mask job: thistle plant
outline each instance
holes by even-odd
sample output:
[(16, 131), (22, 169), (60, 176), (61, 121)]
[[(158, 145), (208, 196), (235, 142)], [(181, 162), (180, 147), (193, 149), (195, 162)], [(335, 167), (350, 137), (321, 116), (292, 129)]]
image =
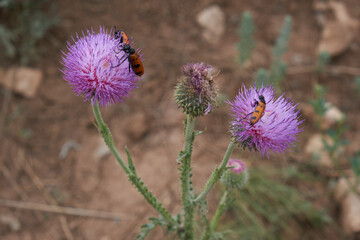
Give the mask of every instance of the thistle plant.
[[(190, 63), (183, 66), (182, 71), (183, 76), (179, 78), (174, 92), (175, 101), (185, 114), (184, 127), (184, 146), (176, 160), (179, 164), (182, 200), (182, 212), (171, 214), (151, 192), (146, 186), (137, 173), (136, 168), (130, 153), (125, 146), (127, 162), (126, 163), (116, 148), (109, 128), (105, 123), (101, 115), (100, 106), (104, 107), (121, 102), (136, 88), (140, 78), (129, 68), (128, 55), (123, 49), (124, 43), (114, 36), (114, 31), (108, 31), (101, 27), (99, 33), (89, 29), (82, 36), (76, 35), (72, 43), (68, 43), (68, 53), (63, 52), (62, 62), (63, 66), (62, 71), (64, 80), (68, 82), (76, 95), (80, 95), (91, 104), (96, 121), (96, 126), (103, 139), (133, 185), (150, 205), (158, 212), (159, 216), (151, 218), (149, 223), (143, 225), (137, 239), (145, 239), (150, 230), (158, 226), (166, 228), (168, 232), (172, 232), (180, 239), (188, 240), (199, 239), (195, 230), (196, 215), (199, 211), (202, 219), (205, 224), (201, 234), (201, 240), (211, 239), (222, 234), (215, 231), (221, 217), (231, 205), (234, 199), (233, 191), (242, 189), (247, 182), (248, 172), (244, 163), (236, 159), (230, 159), (233, 149), (238, 145), (245, 149), (255, 150), (262, 156), (269, 157), (271, 152), (278, 153), (283, 152), (295, 142), (296, 136), (301, 130), (299, 126), (302, 122), (295, 104), (283, 95), (276, 99), (273, 86), (262, 86), (256, 90), (256, 86), (246, 89), (244, 85), (235, 100), (227, 102), (231, 107), (233, 120), (230, 125), (229, 144), (219, 166), (215, 168), (204, 187), (199, 192), (192, 184), (192, 160), (193, 144), (197, 135), (203, 133), (196, 130), (196, 119), (211, 113), (213, 109), (219, 106), (219, 95), (216, 80), (220, 71), (210, 65), (203, 63)], [(208, 195), (218, 181), (222, 183), (226, 188), (213, 217), (209, 220), (206, 201)], [(255, 124), (250, 124), (250, 119), (256, 110), (260, 101), (265, 98), (266, 104), (266, 109), (264, 113)]]

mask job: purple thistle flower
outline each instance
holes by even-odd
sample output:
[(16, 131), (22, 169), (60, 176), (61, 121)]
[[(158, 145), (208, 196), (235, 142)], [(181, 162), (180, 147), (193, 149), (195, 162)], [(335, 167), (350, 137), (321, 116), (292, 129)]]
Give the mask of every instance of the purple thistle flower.
[[(274, 89), (272, 86), (266, 87), (256, 90), (256, 86), (246, 89), (244, 85), (241, 90), (233, 102), (229, 101), (234, 119), (231, 123), (231, 132), (236, 141), (240, 143), (243, 148), (254, 149), (260, 152), (261, 156), (267, 156), (268, 158), (271, 151), (275, 153), (284, 153), (287, 147), (291, 146), (296, 139), (296, 135), (303, 130), (298, 127), (304, 120), (299, 121), (299, 110), (296, 109), (297, 104), (295, 104), (287, 98), (285, 99), (283, 93), (277, 100), (274, 96)], [(260, 101), (259, 96), (263, 95), (266, 103), (265, 112), (257, 123), (250, 125), (250, 118), (256, 107), (255, 103)]]
[(109, 104), (121, 102), (137, 85), (138, 78), (132, 70), (129, 71), (129, 63), (127, 59), (122, 61), (127, 57), (122, 49), (122, 44), (119, 43), (119, 39), (115, 39), (113, 31), (109, 32), (101, 27), (99, 33), (95, 33), (92, 29), (87, 31), (87, 35), (80, 37), (76, 34), (76, 39), (73, 38), (74, 44), (67, 43), (68, 53), (62, 52), (62, 63), (64, 67), (61, 71), (64, 75), (63, 77), (71, 86), (76, 95), (84, 95), (84, 101), (90, 101), (92, 98), (92, 104), (98, 103), (105, 107)]
[(206, 89), (204, 85), (206, 84), (207, 79), (206, 79), (209, 74), (213, 69), (213, 67), (204, 63), (190, 63), (183, 66), (182, 70), (184, 74), (184, 75), (189, 77), (189, 82), (192, 87), (197, 93), (199, 97), (199, 101), (201, 104), (201, 96), (203, 91), (211, 91), (208, 89)]
[(227, 167), (232, 167), (231, 170), (232, 172), (236, 173), (240, 173), (244, 171), (245, 169), (246, 171), (246, 165), (241, 160), (237, 159), (230, 159), (227, 164)]

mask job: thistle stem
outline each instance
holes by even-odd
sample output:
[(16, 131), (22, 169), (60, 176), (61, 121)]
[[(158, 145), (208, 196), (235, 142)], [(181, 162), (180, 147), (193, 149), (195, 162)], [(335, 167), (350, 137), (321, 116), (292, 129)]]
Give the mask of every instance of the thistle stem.
[(215, 169), (210, 177), (201, 193), (198, 196), (194, 201), (193, 199), (193, 203), (197, 203), (205, 199), (207, 195), (212, 188), (215, 184), (215, 183), (219, 181), (222, 175), (226, 169), (226, 166), (230, 157), (231, 154), (236, 144), (235, 142), (231, 140), (225, 153), (221, 164), (220, 167)]
[(102, 136), (105, 142), (109, 149), (115, 157), (127, 175), (129, 175), (130, 171), (128, 167), (122, 159), (119, 152), (118, 151), (115, 146), (114, 143), (111, 133), (108, 127), (104, 122), (99, 108), (99, 105), (96, 101), (96, 104), (92, 104), (92, 107), (97, 124), (97, 127), (99, 132)]
[(185, 221), (184, 225), (185, 235), (185, 239), (188, 240), (194, 239), (193, 218), (194, 212), (194, 208), (191, 202), (191, 158), (192, 146), (194, 139), (194, 135), (195, 117), (187, 115), (186, 123), (185, 136), (184, 153), (185, 153), (184, 157), (181, 162), (182, 166), (181, 165), (182, 173), (181, 171), (182, 191), (182, 199), (185, 215)]
[(207, 240), (210, 238), (220, 219), (220, 218), (227, 208), (226, 204), (229, 193), (230, 195), (230, 190), (226, 190), (223, 195), (217, 207), (216, 211), (210, 224), (210, 227), (204, 233), (201, 239), (203, 240)]
[(218, 223), (220, 219), (220, 218), (225, 211), (226, 209), (226, 203), (228, 196), (230, 192), (229, 190), (226, 190), (223, 195), (216, 210), (215, 214), (210, 224), (210, 229), (211, 233), (213, 232)]

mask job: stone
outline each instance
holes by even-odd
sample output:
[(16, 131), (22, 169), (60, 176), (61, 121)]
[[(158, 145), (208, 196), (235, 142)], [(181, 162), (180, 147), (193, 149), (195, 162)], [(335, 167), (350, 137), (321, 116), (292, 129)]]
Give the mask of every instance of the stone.
[(329, 102), (327, 102), (326, 101), (325, 106), (327, 109), (327, 110), (324, 116), (324, 121), (325, 121), (327, 125), (331, 126), (335, 124), (340, 121), (344, 120), (345, 119), (345, 115), (335, 106)]
[[(341, 211), (341, 224), (344, 230), (347, 234), (352, 235), (360, 232), (360, 198), (358, 194), (351, 191), (347, 181), (343, 177), (338, 182), (338, 183), (335, 189), (334, 196), (335, 200), (339, 203)], [(351, 177), (347, 179), (354, 185), (355, 179)], [(360, 186), (358, 186), (357, 191), (360, 192)]]
[(78, 151), (80, 148), (81, 150), (81, 145), (78, 143), (72, 140), (69, 140), (65, 142), (62, 146), (60, 151), (59, 156), (60, 159), (64, 159), (66, 158), (68, 154), (71, 149)]
[(207, 41), (211, 43), (218, 43), (221, 38), (225, 32), (225, 15), (221, 8), (216, 5), (212, 5), (206, 8), (197, 15), (197, 21), (204, 29), (202, 33), (203, 38)]
[(359, 233), (360, 231), (360, 200), (359, 196), (355, 193), (351, 192), (344, 200), (342, 204), (341, 205), (342, 213), (341, 220), (343, 228), (344, 229), (346, 233), (351, 234)]
[(348, 194), (349, 193), (349, 189), (347, 183), (347, 182), (344, 177), (343, 177), (339, 179), (334, 190), (334, 199), (339, 203), (341, 203)]
[(12, 231), (19, 231), (21, 227), (20, 221), (16, 218), (12, 216), (8, 215), (0, 215), (0, 225), (5, 224), (3, 225), (7, 225)]
[(329, 53), (331, 57), (339, 55), (345, 51), (351, 44), (354, 40), (359, 29), (359, 21), (350, 17), (344, 3), (335, 1), (330, 1), (329, 4), (330, 8), (335, 16), (335, 20), (325, 20), (324, 27), (321, 36), (317, 51), (318, 53), (325, 52)]
[(43, 74), (40, 69), (36, 69), (25, 67), (13, 67), (5, 71), (0, 71), (4, 73), (0, 75), (0, 84), (12, 91), (22, 95), (28, 98), (32, 98), (35, 96), (38, 89), (43, 78)]
[[(325, 106), (327, 109), (320, 123), (320, 127), (322, 130), (326, 130), (332, 127), (336, 126), (337, 123), (345, 119), (345, 114), (337, 107), (330, 102), (325, 102)], [(317, 121), (318, 117), (314, 110), (313, 106), (307, 103), (300, 103), (299, 107), (301, 110), (306, 119), (311, 121), (315, 123)]]
[[(323, 142), (324, 138), (329, 145), (333, 144), (332, 139), (328, 136), (323, 137), (321, 134), (315, 134), (311, 136), (311, 137), (308, 141), (305, 147), (305, 153), (311, 157), (315, 158), (315, 160), (317, 160), (319, 165), (324, 166), (322, 167), (333, 168), (334, 164), (329, 154), (325, 149)], [(340, 148), (334, 153), (336, 158), (340, 157), (343, 151), (343, 148)]]

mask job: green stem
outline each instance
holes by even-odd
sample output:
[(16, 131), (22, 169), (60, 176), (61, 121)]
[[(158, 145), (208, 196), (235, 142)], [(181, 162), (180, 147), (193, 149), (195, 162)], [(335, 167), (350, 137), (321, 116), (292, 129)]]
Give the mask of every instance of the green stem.
[[(162, 205), (158, 200), (147, 188), (143, 183), (140, 178), (136, 176), (135, 170), (132, 172), (122, 159), (119, 153), (114, 144), (113, 137), (112, 139), (111, 133), (108, 127), (104, 122), (100, 111), (98, 103), (94, 104), (96, 105), (92, 105), (93, 110), (97, 123), (97, 127), (105, 142), (108, 147), (122, 167), (129, 178), (129, 179), (152, 207), (160, 214), (165, 218), (168, 223), (174, 226), (178, 223), (173, 219), (171, 215)], [(130, 163), (132, 163), (131, 157), (127, 150), (128, 158), (130, 158)]]
[(220, 168), (216, 168), (213, 172), (206, 184), (203, 190), (193, 202), (196, 203), (197, 203), (205, 199), (207, 195), (212, 188), (215, 184), (215, 183), (219, 181), (223, 173), (226, 169), (226, 166), (230, 157), (231, 154), (236, 144), (234, 141), (230, 141), (230, 142), (226, 151), (224, 157), (220, 166)]
[(187, 115), (186, 123), (185, 136), (184, 153), (184, 157), (181, 161), (182, 167), (181, 165), (182, 173), (181, 171), (182, 191), (182, 203), (183, 201), (185, 224), (184, 222), (185, 238), (187, 240), (195, 239), (194, 238), (193, 220), (194, 210), (191, 201), (191, 157), (192, 147), (194, 139), (194, 134), (195, 118), (189, 115)]
[(115, 157), (116, 159), (124, 170), (127, 175), (129, 175), (130, 171), (128, 167), (122, 159), (119, 153), (114, 144), (111, 133), (108, 127), (104, 122), (102, 117), (101, 114), (98, 103), (97, 103), (93, 105), (92, 106), (95, 118), (97, 122), (97, 127), (99, 132), (102, 136), (105, 142), (109, 149)]
[(222, 214), (225, 212), (226, 208), (226, 204), (227, 198), (230, 192), (229, 190), (226, 190), (223, 195), (217, 208), (214, 216), (210, 224), (210, 229), (213, 233), (213, 231), (217, 225)]
[(202, 240), (208, 240), (211, 236), (219, 221), (221, 216), (225, 212), (228, 207), (226, 203), (230, 190), (226, 190), (223, 195), (220, 201), (213, 218), (210, 224), (210, 227), (204, 233), (202, 237)]
[(131, 173), (129, 176), (129, 180), (135, 185), (138, 190), (144, 197), (147, 201), (158, 213), (164, 217), (169, 224), (169, 225), (173, 227), (177, 225), (177, 223), (171, 215), (162, 205), (158, 200), (147, 188), (141, 180), (140, 178), (135, 175), (136, 174)]

